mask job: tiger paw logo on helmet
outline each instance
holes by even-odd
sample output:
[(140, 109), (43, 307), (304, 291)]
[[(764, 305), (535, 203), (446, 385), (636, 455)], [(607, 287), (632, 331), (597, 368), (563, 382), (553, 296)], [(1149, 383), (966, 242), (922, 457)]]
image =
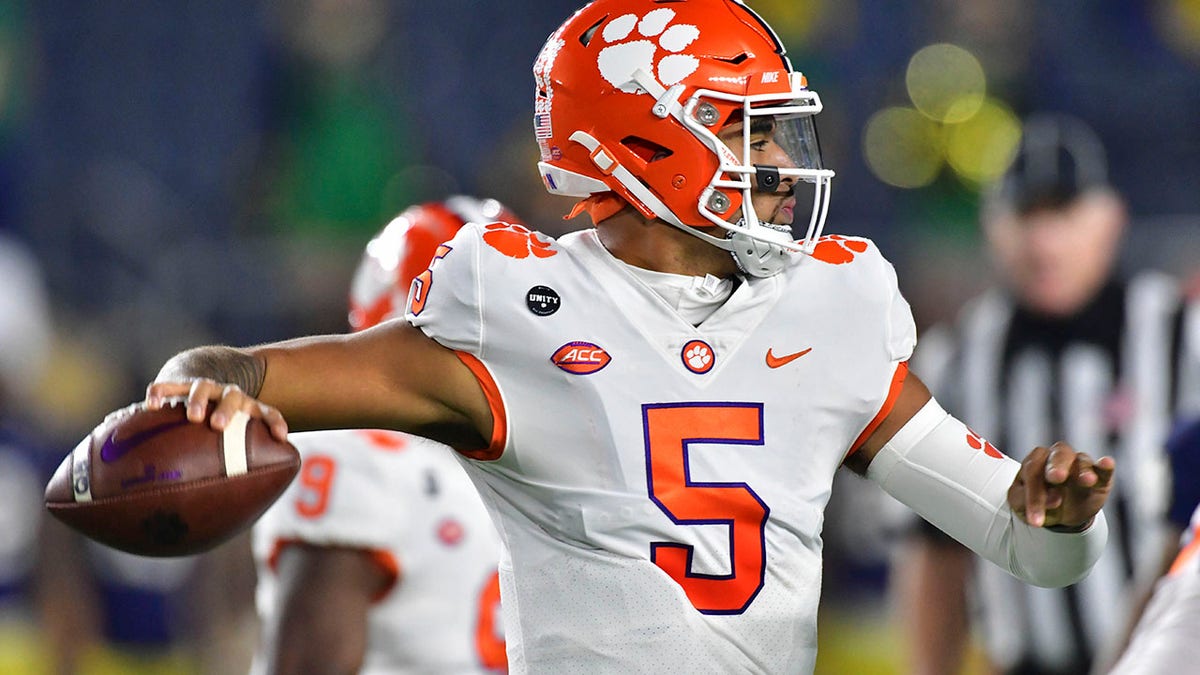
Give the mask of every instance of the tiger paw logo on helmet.
[(527, 258), (531, 255), (538, 258), (546, 258), (556, 255), (552, 242), (543, 240), (535, 233), (522, 226), (508, 223), (496, 222), (484, 227), (483, 241), (506, 256), (519, 259)]
[[(639, 19), (635, 14), (624, 14), (604, 26), (601, 36), (603, 41), (610, 44), (599, 52), (597, 62), (601, 75), (612, 85), (630, 93), (636, 91), (636, 85), (628, 81), (629, 74), (640, 69), (655, 76), (662, 86), (671, 86), (683, 80), (699, 68), (700, 62), (695, 56), (679, 53), (699, 37), (699, 28), (689, 24), (669, 25), (675, 18), (675, 11), (668, 8), (660, 8), (651, 11)], [(656, 62), (655, 57), (662, 51), (670, 52)]]
[(859, 239), (849, 239), (840, 235), (830, 235), (819, 238), (811, 256), (826, 263), (839, 265), (852, 262), (855, 258), (856, 254), (865, 252), (869, 246), (866, 241)]

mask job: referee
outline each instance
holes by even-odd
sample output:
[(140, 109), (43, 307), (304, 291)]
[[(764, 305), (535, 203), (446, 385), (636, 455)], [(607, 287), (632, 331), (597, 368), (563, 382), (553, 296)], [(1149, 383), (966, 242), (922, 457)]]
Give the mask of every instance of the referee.
[(1168, 542), (1164, 516), (1170, 491), (1169, 467), (1162, 447), (1176, 413), (1200, 410), (1200, 306), (1187, 304), (1174, 280), (1148, 271), (1127, 277), (1116, 272), (1116, 258), (1126, 221), (1125, 204), (1109, 185), (1103, 148), (1091, 130), (1079, 120), (1062, 116), (1041, 116), (1027, 119), (1017, 157), (1005, 176), (985, 194), (980, 219), (1002, 283), (968, 303), (953, 326), (938, 326), (924, 336), (911, 365), (948, 410), (976, 425), (973, 430), (1012, 454), (1060, 438), (1095, 457), (1112, 454), (1123, 474), (1105, 508), (1110, 530), (1108, 548), (1087, 579), (1066, 589), (1037, 589), (975, 561), (968, 551), (935, 530), (919, 528), (895, 569), (899, 615), (912, 656), (912, 673), (960, 673), (972, 627), (983, 635), (988, 659), (997, 673), (1085, 675), (1121, 639), (1136, 587), (1155, 575)]

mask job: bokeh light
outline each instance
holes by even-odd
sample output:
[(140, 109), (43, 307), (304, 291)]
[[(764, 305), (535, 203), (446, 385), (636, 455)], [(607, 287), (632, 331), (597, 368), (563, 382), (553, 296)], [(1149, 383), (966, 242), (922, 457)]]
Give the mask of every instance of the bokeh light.
[(936, 178), (943, 163), (942, 145), (937, 124), (913, 108), (907, 107), (890, 107), (875, 113), (867, 122), (863, 135), (863, 153), (868, 166), (881, 181), (893, 186), (903, 188), (917, 188), (931, 184)]
[(863, 148), (865, 161), (878, 179), (891, 186), (908, 189), (926, 187), (936, 180), (943, 167), (947, 166), (962, 183), (975, 188), (1000, 176), (1011, 161), (1020, 137), (1020, 120), (1008, 105), (986, 95), (986, 76), (980, 61), (967, 50), (952, 44), (938, 43), (923, 47), (910, 58), (905, 76), (906, 89), (913, 106), (885, 108), (871, 118), (864, 129)]
[(1021, 124), (1016, 114), (1006, 104), (994, 99), (987, 99), (970, 119), (958, 124), (948, 125), (944, 128), (946, 161), (960, 178), (971, 184), (977, 185), (986, 183), (1000, 176), (1012, 161), (1021, 133)]
[(785, 43), (806, 42), (810, 40), (815, 30), (829, 11), (828, 0), (760, 0), (754, 4), (754, 10), (762, 15), (779, 34), (785, 37)]
[(909, 62), (906, 74), (906, 84), (908, 95), (918, 110), (934, 121), (945, 123), (956, 123), (966, 121), (976, 114), (983, 102), (986, 92), (986, 80), (982, 66), (976, 57), (963, 48), (950, 44), (941, 43), (927, 46), (916, 52)]
[(1155, 5), (1155, 23), (1165, 42), (1177, 51), (1193, 58), (1200, 58), (1200, 0), (1169, 0)]

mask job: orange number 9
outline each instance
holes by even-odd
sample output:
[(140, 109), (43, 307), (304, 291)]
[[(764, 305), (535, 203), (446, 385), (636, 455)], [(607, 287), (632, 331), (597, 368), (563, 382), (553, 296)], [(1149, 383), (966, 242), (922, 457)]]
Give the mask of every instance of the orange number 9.
[(297, 513), (306, 518), (316, 518), (322, 515), (328, 507), (329, 495), (336, 471), (336, 463), (331, 457), (320, 455), (314, 455), (304, 459), (298, 479), (299, 483), (303, 489), (295, 503)]

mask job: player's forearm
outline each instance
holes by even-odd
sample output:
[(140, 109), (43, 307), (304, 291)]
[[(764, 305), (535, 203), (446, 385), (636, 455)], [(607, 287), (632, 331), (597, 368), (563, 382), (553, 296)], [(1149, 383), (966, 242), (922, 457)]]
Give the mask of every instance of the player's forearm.
[(251, 396), (257, 397), (261, 391), (266, 376), (266, 360), (261, 356), (257, 356), (235, 348), (223, 346), (204, 346), (187, 350), (176, 355), (165, 363), (156, 377), (156, 381), (185, 381), (201, 378), (211, 379), (219, 382), (236, 385)]
[(269, 671), (270, 675), (305, 675), (310, 673), (351, 674), (361, 671), (368, 646), (368, 617), (374, 597), (395, 577), (382, 570), (367, 550), (326, 547), (305, 543), (282, 548), (276, 563), (277, 585), (275, 591), (276, 623), (267, 642), (271, 655)]
[[(382, 426), (368, 423), (377, 419), (359, 416), (369, 411), (367, 403), (354, 395), (372, 386), (370, 378), (354, 367), (368, 360), (358, 357), (344, 347), (348, 336), (316, 336), (245, 348), (222, 346), (202, 346), (182, 352), (168, 360), (156, 377), (156, 382), (183, 382), (203, 378), (219, 383), (236, 385), (247, 395), (279, 410), (293, 429)], [(372, 390), (370, 394), (377, 400), (383, 399), (383, 392)]]
[[(394, 320), (354, 334), (311, 336), (247, 348), (201, 347), (181, 353), (165, 364), (156, 381), (175, 383), (201, 378), (237, 385), (244, 393), (281, 413), (291, 431), (343, 428), (385, 428), (418, 434), (457, 447), (473, 449), (487, 447), (493, 434), (493, 419), (488, 399), (472, 371), (450, 350), (438, 344), (405, 322)], [(208, 396), (223, 395), (219, 388), (212, 388)], [(180, 395), (179, 387), (172, 386), (168, 395)]]
[(1043, 587), (1063, 587), (1084, 578), (1102, 552), (1107, 538), (1107, 524), (1101, 511), (1090, 526), (1078, 533), (1060, 533), (1030, 526), (1013, 513), (1007, 502), (1007, 492), (1021, 466), (1010, 458), (992, 456), (965, 443), (970, 430), (931, 401), (875, 455), (867, 474), (897, 499), (978, 554), (1026, 582)]

